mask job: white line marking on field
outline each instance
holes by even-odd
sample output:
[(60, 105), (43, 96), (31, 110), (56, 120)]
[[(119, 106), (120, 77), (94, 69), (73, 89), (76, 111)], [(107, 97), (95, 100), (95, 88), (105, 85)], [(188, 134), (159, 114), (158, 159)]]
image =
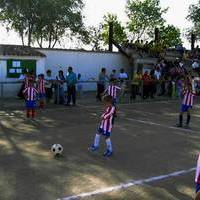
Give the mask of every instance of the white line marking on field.
[(180, 128), (172, 126), (162, 125), (164, 124), (155, 123), (150, 121), (146, 121), (137, 119), (130, 118), (126, 118), (127, 120), (132, 121), (133, 121), (145, 124), (159, 126), (166, 128), (168, 128), (181, 131), (193, 133), (199, 133), (196, 131), (192, 131), (194, 130)]
[(118, 185), (110, 187), (100, 189), (95, 191), (83, 193), (80, 194), (67, 197), (65, 197), (57, 200), (73, 200), (85, 197), (89, 197), (95, 195), (111, 192), (116, 191), (127, 188), (133, 186), (138, 185), (142, 185), (146, 183), (149, 183), (166, 179), (183, 175), (187, 174), (191, 172), (195, 171), (196, 168), (191, 168), (187, 170), (185, 170), (177, 171), (169, 174), (152, 177), (146, 179), (136, 180), (132, 180), (126, 183), (122, 183)]

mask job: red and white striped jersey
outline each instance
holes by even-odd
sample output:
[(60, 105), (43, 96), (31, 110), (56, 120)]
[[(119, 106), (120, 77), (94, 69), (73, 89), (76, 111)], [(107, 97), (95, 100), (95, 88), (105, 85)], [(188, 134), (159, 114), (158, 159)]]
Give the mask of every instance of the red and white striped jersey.
[(37, 82), (37, 89), (40, 94), (45, 94), (45, 82), (47, 82), (43, 79), (39, 79)]
[(24, 80), (25, 84), (25, 88), (30, 86), (29, 85), (29, 84), (31, 81), (35, 81), (35, 79), (34, 75), (26, 75), (25, 79)]
[(197, 165), (195, 179), (195, 183), (199, 183), (200, 185), (200, 154), (199, 154), (197, 162)]
[(25, 99), (29, 101), (33, 101), (36, 100), (38, 92), (36, 88), (30, 86), (30, 87), (25, 88), (23, 92), (24, 96), (25, 94)]
[(112, 128), (112, 121), (115, 110), (115, 107), (114, 106), (111, 106), (107, 107), (105, 111), (101, 117), (102, 117), (102, 122), (101, 120), (100, 128), (104, 130), (106, 132), (111, 132)]
[(190, 90), (186, 90), (186, 92), (184, 92), (184, 97), (182, 103), (183, 105), (192, 106), (193, 106), (193, 101), (195, 94), (194, 93), (189, 91)]
[(113, 97), (115, 100), (117, 96), (117, 90), (121, 90), (121, 88), (117, 86), (113, 85), (109, 85), (105, 92), (109, 93), (107, 94)]

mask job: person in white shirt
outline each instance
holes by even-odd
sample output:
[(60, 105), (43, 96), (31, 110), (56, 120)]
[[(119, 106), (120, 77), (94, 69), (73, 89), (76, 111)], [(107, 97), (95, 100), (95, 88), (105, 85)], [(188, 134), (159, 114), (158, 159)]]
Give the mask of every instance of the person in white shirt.
[(195, 60), (192, 65), (192, 68), (195, 69), (199, 68), (200, 67), (199, 63)]
[(118, 78), (119, 78), (120, 82), (125, 82), (123, 81), (128, 80), (128, 74), (124, 71), (123, 67), (120, 71)]

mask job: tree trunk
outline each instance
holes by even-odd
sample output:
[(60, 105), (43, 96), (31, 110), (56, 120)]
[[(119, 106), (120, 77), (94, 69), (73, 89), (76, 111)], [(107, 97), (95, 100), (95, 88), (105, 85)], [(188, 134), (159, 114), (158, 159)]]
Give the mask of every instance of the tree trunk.
[(32, 26), (29, 22), (28, 31), (28, 46), (31, 46), (32, 38)]

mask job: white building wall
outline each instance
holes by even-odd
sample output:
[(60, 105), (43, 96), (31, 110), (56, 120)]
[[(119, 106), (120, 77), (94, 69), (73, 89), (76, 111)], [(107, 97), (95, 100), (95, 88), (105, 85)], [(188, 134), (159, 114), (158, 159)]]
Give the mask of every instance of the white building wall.
[[(73, 51), (65, 50), (46, 50), (36, 49), (38, 50), (47, 56), (46, 59), (46, 70), (51, 68), (53, 76), (57, 75), (59, 70), (63, 70), (65, 75), (67, 74), (67, 70), (68, 66), (72, 66), (76, 74), (80, 73), (82, 76), (82, 80), (87, 80), (93, 78), (97, 80), (99, 72), (100, 72), (102, 67), (105, 67), (107, 70), (107, 74), (110, 75), (111, 71), (114, 69), (116, 69), (118, 73), (121, 68), (127, 68), (128, 70), (129, 66), (128, 59), (121, 54), (120, 53), (98, 52)], [(83, 86), (84, 90), (95, 90), (96, 88), (96, 84), (90, 84), (84, 84)]]
[[(58, 71), (62, 69), (66, 76), (68, 66), (72, 66), (76, 74), (80, 73), (85, 81), (89, 79), (93, 78), (97, 80), (99, 72), (100, 72), (102, 67), (104, 67), (107, 69), (107, 73), (109, 76), (113, 69), (116, 69), (118, 73), (121, 68), (129, 69), (128, 59), (119, 53), (99, 52), (93, 52), (66, 50), (61, 50), (53, 49), (55, 50), (39, 49), (35, 49), (46, 55), (46, 58), (24, 57), (2, 57), (0, 56), (0, 81), (15, 81), (18, 79), (13, 79), (7, 78), (7, 65), (5, 60), (13, 58), (14, 59), (37, 59), (37, 69), (36, 74), (45, 73), (46, 70), (51, 69), (54, 77), (58, 75)], [(16, 95), (18, 90), (19, 90), (20, 84), (5, 84), (4, 87), (4, 96), (11, 96)], [(83, 84), (83, 90), (96, 90), (96, 83), (90, 83), (86, 84)], [(3, 62), (1, 59), (5, 59)]]

